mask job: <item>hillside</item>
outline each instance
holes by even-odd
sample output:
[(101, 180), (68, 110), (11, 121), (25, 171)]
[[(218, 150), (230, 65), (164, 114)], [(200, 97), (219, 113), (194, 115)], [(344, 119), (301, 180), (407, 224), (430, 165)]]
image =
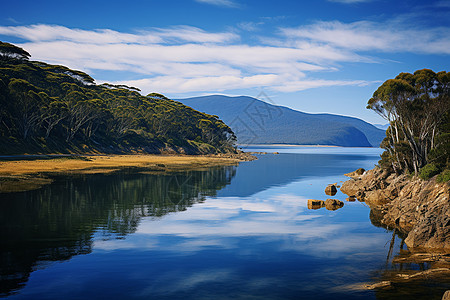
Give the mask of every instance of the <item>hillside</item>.
[(176, 100), (199, 111), (218, 116), (222, 120), (231, 127), (235, 133), (240, 144), (265, 144), (280, 143), (285, 144), (328, 145), (362, 147), (378, 147), (385, 136), (385, 132), (362, 120), (355, 118), (329, 114), (310, 114), (298, 111), (285, 107), (277, 106), (249, 97), (230, 97), (218, 95), (207, 96)]
[(162, 95), (153, 93), (143, 97), (137, 88), (107, 84), (97, 85), (89, 75), (66, 67), (37, 61), (29, 61), (30, 54), (24, 50), (11, 44), (0, 42), (0, 154), (47, 153), (128, 153), (132, 152), (159, 153), (163, 152), (197, 154), (201, 153), (234, 152), (233, 144), (236, 139), (231, 129), (216, 117), (199, 112), (178, 102), (168, 99)]

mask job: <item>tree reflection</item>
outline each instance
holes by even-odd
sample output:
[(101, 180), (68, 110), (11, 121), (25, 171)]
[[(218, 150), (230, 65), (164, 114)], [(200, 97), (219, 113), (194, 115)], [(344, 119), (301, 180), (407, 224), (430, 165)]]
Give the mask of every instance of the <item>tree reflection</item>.
[(1, 280), (0, 295), (9, 295), (23, 287), (34, 270), (42, 268), (52, 262), (66, 260), (75, 255), (91, 253), (94, 232), (106, 239), (121, 238), (136, 231), (141, 218), (150, 216), (158, 218), (167, 214), (184, 210), (196, 203), (204, 201), (206, 196), (214, 196), (217, 191), (229, 184), (236, 172), (236, 166), (214, 167), (204, 171), (191, 171), (172, 173), (150, 174), (138, 174), (131, 170), (108, 175), (89, 175), (58, 178), (55, 183), (35, 191), (1, 195), (0, 225), (2, 241), (0, 251), (1, 266), (0, 271)]

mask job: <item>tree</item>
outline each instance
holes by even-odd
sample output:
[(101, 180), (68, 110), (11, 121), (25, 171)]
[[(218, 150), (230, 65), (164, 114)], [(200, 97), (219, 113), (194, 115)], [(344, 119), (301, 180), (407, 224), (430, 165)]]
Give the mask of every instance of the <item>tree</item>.
[(13, 105), (16, 112), (16, 118), (18, 126), (24, 139), (27, 139), (30, 133), (36, 129), (39, 122), (40, 116), (40, 112), (39, 107), (41, 103), (41, 99), (36, 92), (37, 88), (32, 85), (26, 81), (21, 79), (12, 79), (8, 86), (10, 94), (15, 101)]
[[(428, 153), (435, 148), (435, 139), (445, 115), (449, 108), (450, 99), (449, 90), (449, 76), (447, 72), (441, 72), (437, 74), (429, 69), (417, 70), (414, 74), (406, 73), (401, 73), (394, 79), (390, 79), (385, 82), (374, 92), (373, 96), (368, 102), (368, 108), (376, 112), (390, 123), (388, 134), (389, 141), (383, 144), (390, 153), (393, 169), (397, 171), (412, 170), (416, 175), (421, 167), (426, 166)], [(409, 147), (410, 153), (410, 161), (401, 155), (405, 153), (402, 145), (406, 142)]]
[(28, 52), (21, 48), (9, 43), (1, 42), (0, 40), (0, 59), (5, 60), (15, 59), (24, 60), (28, 60), (31, 56)]

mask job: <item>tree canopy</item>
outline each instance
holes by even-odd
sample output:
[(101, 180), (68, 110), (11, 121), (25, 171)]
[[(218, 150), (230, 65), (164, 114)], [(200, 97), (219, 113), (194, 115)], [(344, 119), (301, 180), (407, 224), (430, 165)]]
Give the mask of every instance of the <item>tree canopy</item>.
[(382, 156), (382, 165), (387, 168), (391, 168), (397, 172), (413, 172), (417, 174), (425, 165), (427, 170), (431, 167), (426, 164), (432, 164), (437, 173), (449, 168), (449, 117), (450, 95), (450, 73), (443, 71), (436, 73), (428, 69), (416, 70), (413, 74), (407, 73), (401, 73), (393, 79), (387, 80), (374, 92), (373, 96), (368, 102), (367, 108), (372, 109), (389, 122), (390, 126), (387, 131), (387, 135), (381, 146), (387, 150)]
[(64, 66), (54, 65), (36, 61), (30, 61), (28, 52), (14, 45), (0, 42), (0, 153), (19, 153), (82, 152), (90, 151), (117, 152), (143, 151), (153, 153), (164, 151), (171, 151), (185, 153), (202, 153), (235, 151), (234, 145), (235, 137), (231, 129), (216, 117), (199, 112), (178, 102), (169, 99), (162, 94), (152, 93), (146, 96), (141, 95), (139, 89), (122, 85), (114, 85), (108, 84), (96, 85), (93, 78), (84, 72), (70, 69)]

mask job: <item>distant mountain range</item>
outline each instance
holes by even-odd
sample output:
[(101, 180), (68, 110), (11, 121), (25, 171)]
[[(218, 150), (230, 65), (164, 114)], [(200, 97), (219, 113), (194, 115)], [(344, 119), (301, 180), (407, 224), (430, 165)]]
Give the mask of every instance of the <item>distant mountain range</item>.
[(311, 114), (298, 111), (282, 106), (277, 106), (248, 96), (232, 97), (220, 95), (205, 96), (183, 99), (176, 100), (199, 111), (209, 114), (216, 115), (232, 128), (238, 139), (238, 143), (242, 145), (251, 144), (293, 144), (316, 145), (330, 145), (352, 147), (378, 147), (385, 136), (385, 131), (378, 128), (358, 118), (329, 114)]
[(390, 125), (388, 124), (373, 124), (374, 126), (385, 131), (387, 130)]

